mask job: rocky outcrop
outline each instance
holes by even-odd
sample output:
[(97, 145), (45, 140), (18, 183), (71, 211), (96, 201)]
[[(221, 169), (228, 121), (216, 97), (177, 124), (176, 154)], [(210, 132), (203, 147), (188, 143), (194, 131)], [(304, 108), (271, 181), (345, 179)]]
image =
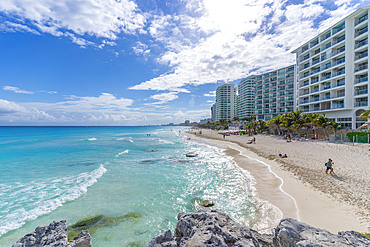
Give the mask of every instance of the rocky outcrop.
[(57, 222), (53, 222), (48, 226), (44, 226), (38, 227), (31, 233), (26, 235), (16, 242), (12, 247), (41, 247), (45, 246), (50, 247), (91, 247), (91, 237), (88, 231), (82, 231), (79, 235), (69, 242), (68, 241), (66, 220)]
[(208, 210), (202, 209), (194, 213), (180, 213), (178, 216), (178, 222), (173, 236), (170, 230), (168, 230), (156, 237), (149, 243), (148, 247), (203, 247), (220, 246), (224, 247), (235, 246), (258, 247), (256, 246), (267, 247), (288, 247), (299, 246), (303, 247), (322, 246), (370, 246), (370, 239), (353, 231), (340, 232), (336, 235), (324, 230), (312, 227), (306, 224), (290, 218), (281, 220), (280, 224), (273, 230), (273, 234), (261, 234), (245, 226), (239, 224), (232, 220), (230, 217), (220, 210)]

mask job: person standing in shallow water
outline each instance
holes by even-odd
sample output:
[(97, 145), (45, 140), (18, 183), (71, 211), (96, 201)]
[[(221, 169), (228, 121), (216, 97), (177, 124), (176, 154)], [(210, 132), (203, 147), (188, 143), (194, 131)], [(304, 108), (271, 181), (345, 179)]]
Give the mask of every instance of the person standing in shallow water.
[(333, 174), (334, 173), (333, 169), (333, 165), (334, 163), (330, 157), (328, 161), (326, 164), (326, 169), (325, 173), (328, 174), (328, 170), (330, 170), (330, 174)]

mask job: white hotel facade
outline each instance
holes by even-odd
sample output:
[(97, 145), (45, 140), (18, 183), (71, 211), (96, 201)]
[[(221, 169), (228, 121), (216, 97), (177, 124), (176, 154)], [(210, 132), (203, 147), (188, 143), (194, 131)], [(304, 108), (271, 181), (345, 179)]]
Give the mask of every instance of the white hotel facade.
[(236, 116), (237, 99), (237, 95), (236, 90), (234, 87), (234, 84), (223, 84), (216, 89), (216, 102), (214, 106), (212, 108), (212, 112), (214, 112), (213, 119), (214, 122), (216, 122), (220, 120), (220, 119), (231, 120)]
[(302, 45), (292, 52), (296, 54), (297, 79), (296, 90), (298, 109), (308, 112), (319, 113), (321, 114), (326, 113), (328, 118), (332, 119), (350, 128), (357, 128), (365, 121), (357, 119), (361, 111), (369, 109), (369, 82), (368, 78), (369, 72), (368, 66), (369, 62), (369, 33), (368, 29), (370, 24), (368, 17), (370, 6), (361, 8), (351, 14)]

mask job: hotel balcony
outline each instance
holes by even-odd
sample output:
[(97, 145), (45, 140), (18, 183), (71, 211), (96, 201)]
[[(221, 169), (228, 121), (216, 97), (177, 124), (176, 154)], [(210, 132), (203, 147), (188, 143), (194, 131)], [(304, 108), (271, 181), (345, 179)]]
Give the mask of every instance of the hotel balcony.
[(331, 73), (330, 75), (328, 75), (321, 77), (321, 81), (328, 79), (332, 78), (331, 77)]
[(366, 26), (365, 28), (358, 30), (355, 31), (355, 35), (354, 36), (355, 38), (367, 32), (368, 31), (368, 27)]
[(368, 106), (368, 101), (362, 101), (360, 102), (356, 102), (354, 103), (354, 107), (361, 107)]
[(362, 53), (359, 55), (355, 56), (354, 61), (355, 59), (355, 61), (368, 56), (368, 52), (367, 51), (363, 53)]
[(337, 65), (345, 62), (345, 58), (343, 58), (341, 59), (336, 61), (332, 63), (332, 66), (336, 66)]
[(332, 105), (332, 109), (336, 109), (345, 108), (345, 104), (343, 103), (341, 104), (334, 104)]
[(319, 81), (318, 77), (317, 79), (311, 80), (311, 84), (313, 84), (319, 82)]
[(345, 81), (344, 80), (338, 83), (333, 84), (332, 88), (333, 88), (345, 85)]
[(354, 93), (355, 96), (359, 95), (368, 94), (368, 89), (364, 89), (362, 90), (355, 90)]
[(360, 18), (356, 21), (355, 22), (355, 26), (356, 26), (362, 23), (367, 20), (368, 20), (368, 14), (366, 14), (366, 15)]
[(363, 70), (368, 69), (368, 64), (366, 64), (359, 66), (355, 67), (354, 73), (355, 72), (357, 72)]
[(304, 87), (310, 84), (308, 83), (310, 82), (306, 82), (306, 83), (301, 84), (300, 87)]
[(368, 40), (367, 39), (363, 41), (356, 44), (355, 43), (354, 49), (357, 49), (363, 46), (368, 44)]
[(367, 82), (368, 81), (368, 77), (366, 76), (367, 77), (359, 78), (355, 79), (354, 84), (362, 83), (363, 82)]
[(333, 46), (345, 40), (345, 36), (342, 37), (332, 42), (334, 43), (332, 44)]

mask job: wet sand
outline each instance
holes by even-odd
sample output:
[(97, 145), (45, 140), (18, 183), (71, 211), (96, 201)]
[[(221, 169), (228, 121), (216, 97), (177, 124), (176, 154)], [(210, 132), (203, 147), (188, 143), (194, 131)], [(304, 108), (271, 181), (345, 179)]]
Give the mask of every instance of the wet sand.
[[(369, 232), (370, 221), (366, 204), (368, 198), (362, 196), (369, 188), (370, 176), (367, 176), (367, 171), (370, 166), (370, 155), (365, 151), (367, 146), (350, 146), (334, 144), (323, 142), (301, 142), (295, 141), (288, 143), (280, 138), (274, 136), (256, 135), (256, 144), (246, 144), (253, 137), (245, 136), (226, 136), (225, 140), (217, 131), (203, 130), (201, 136), (198, 129), (196, 136), (193, 132), (187, 132), (194, 138), (230, 147), (224, 151), (226, 155), (232, 156), (239, 167), (254, 177), (255, 196), (263, 201), (267, 201), (281, 209), (284, 218), (289, 217), (297, 219), (316, 227), (326, 229), (335, 234), (339, 231), (352, 230), (363, 232)], [(329, 154), (334, 161), (334, 167), (337, 175), (326, 175), (324, 165)], [(352, 164), (348, 164), (348, 159), (362, 165), (362, 169), (353, 169)], [(277, 155), (288, 153), (288, 159), (283, 159)], [(362, 188), (353, 190), (353, 186), (361, 184)]]

